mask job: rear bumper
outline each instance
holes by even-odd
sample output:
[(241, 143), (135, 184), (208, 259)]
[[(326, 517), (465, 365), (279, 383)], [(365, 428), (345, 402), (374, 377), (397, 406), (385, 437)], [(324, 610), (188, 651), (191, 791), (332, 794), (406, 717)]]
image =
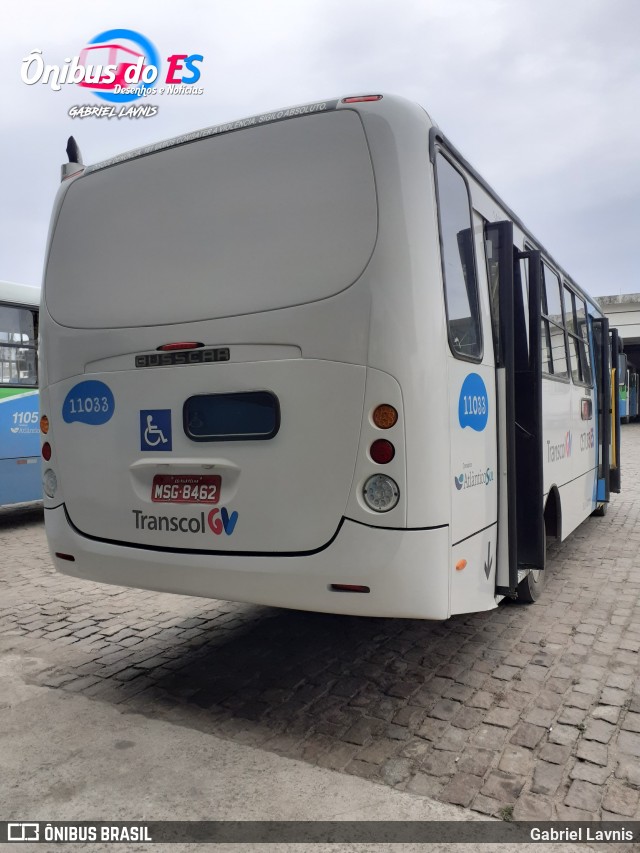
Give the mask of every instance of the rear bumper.
[[(61, 573), (88, 580), (130, 587), (304, 610), (366, 616), (417, 618), (441, 620), (450, 616), (449, 527), (404, 531), (369, 527), (345, 519), (338, 534), (326, 548), (314, 554), (303, 556), (250, 556), (181, 554), (116, 545), (85, 537), (68, 525), (64, 506), (45, 510), (46, 529), (55, 567)], [(370, 593), (350, 593), (330, 591), (330, 584), (353, 584), (369, 586)], [(73, 555), (74, 562), (55, 557), (55, 551)]]

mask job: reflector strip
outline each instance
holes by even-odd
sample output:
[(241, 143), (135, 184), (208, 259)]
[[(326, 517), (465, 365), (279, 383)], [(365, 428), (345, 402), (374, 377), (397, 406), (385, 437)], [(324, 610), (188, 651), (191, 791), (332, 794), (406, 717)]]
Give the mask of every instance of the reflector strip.
[(345, 592), (368, 593), (370, 592), (370, 588), (366, 586), (361, 585), (343, 584), (331, 584), (329, 588), (333, 591)]

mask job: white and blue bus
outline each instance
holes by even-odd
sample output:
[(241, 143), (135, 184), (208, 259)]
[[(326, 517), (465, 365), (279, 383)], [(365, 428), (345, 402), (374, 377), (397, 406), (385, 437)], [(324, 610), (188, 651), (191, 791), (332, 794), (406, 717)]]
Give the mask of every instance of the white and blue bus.
[(496, 607), (504, 597), (536, 600), (543, 582), (547, 536), (563, 540), (593, 512), (603, 513), (620, 477), (617, 411), (611, 411), (611, 352), (620, 348), (598, 306), (559, 265), (417, 105), (391, 95), (349, 97), (281, 110), (189, 134), (84, 167), (73, 143), (52, 216), (42, 307), (45, 520), (54, 563), (64, 573), (95, 581), (216, 598), (335, 613), (437, 619)]
[(40, 437), (38, 403), (38, 324), (40, 288), (0, 281), (0, 506), (42, 500), (42, 484), (40, 468)]

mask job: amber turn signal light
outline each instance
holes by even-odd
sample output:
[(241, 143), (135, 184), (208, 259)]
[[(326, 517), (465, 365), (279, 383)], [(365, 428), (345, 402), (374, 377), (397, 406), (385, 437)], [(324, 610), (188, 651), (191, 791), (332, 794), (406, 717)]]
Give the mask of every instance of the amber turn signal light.
[(381, 429), (388, 429), (394, 426), (398, 419), (398, 412), (393, 406), (386, 404), (381, 404), (376, 407), (372, 415), (372, 419), (375, 426)]

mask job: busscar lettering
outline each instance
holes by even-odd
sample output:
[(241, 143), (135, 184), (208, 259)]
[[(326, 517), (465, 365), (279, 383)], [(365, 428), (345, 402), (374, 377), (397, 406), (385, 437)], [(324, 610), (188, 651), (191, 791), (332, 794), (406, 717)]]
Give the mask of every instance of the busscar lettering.
[(171, 366), (224, 362), (230, 361), (230, 353), (229, 348), (212, 348), (173, 352), (161, 352), (139, 355), (135, 356), (135, 364), (136, 368)]

